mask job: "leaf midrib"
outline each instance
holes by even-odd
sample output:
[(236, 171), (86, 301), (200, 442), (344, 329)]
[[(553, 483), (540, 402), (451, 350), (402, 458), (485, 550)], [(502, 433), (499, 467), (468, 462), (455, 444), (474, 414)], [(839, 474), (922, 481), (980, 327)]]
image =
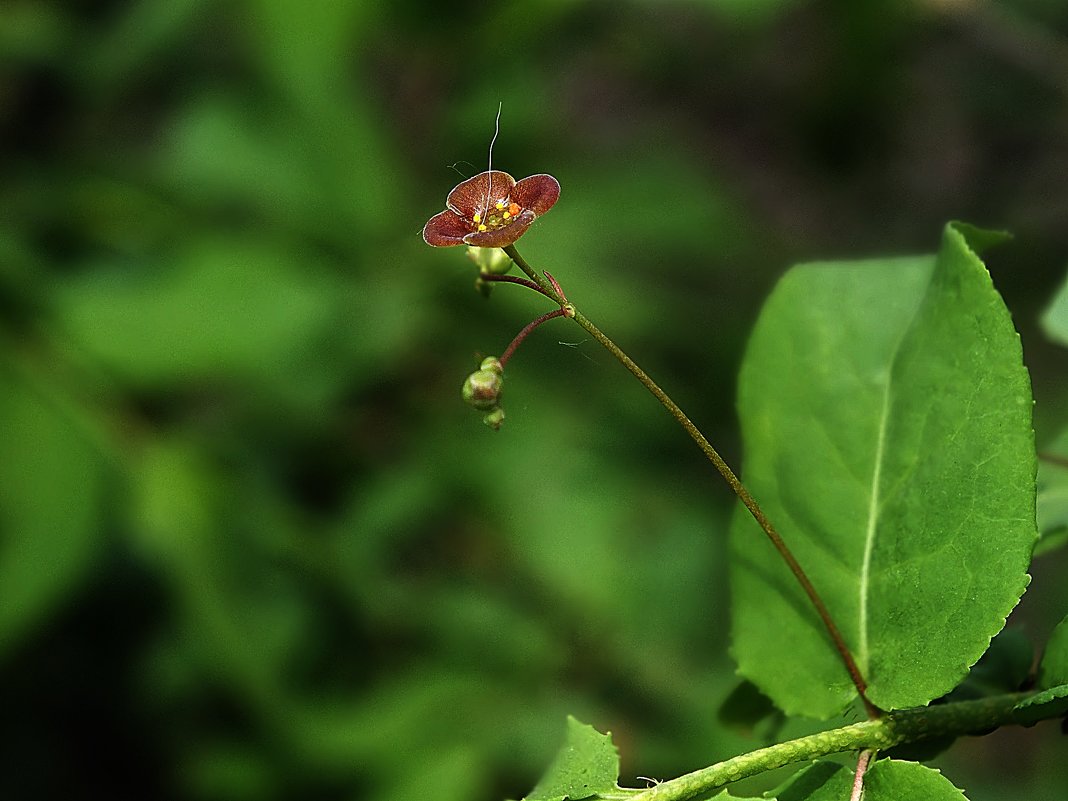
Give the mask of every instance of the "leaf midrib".
[(859, 628), (857, 662), (862, 674), (870, 682), (869, 668), (868, 601), (870, 594), (871, 564), (878, 527), (881, 498), (882, 469), (886, 450), (887, 431), (891, 410), (891, 389), (893, 382), (894, 367), (900, 354), (902, 346), (915, 325), (931, 287), (934, 277), (932, 272), (924, 289), (887, 361), (887, 369), (881, 405), (873, 468), (863, 557), (858, 589), (859, 593), (858, 624)]
[(867, 674), (869, 653), (868, 646), (868, 604), (871, 562), (877, 528), (880, 499), (880, 486), (887, 427), (889, 416), (891, 375), (889, 372), (884, 388), (872, 474), (867, 524), (866, 525), (864, 549), (859, 584), (859, 608), (858, 615), (859, 637), (857, 657), (861, 671)]

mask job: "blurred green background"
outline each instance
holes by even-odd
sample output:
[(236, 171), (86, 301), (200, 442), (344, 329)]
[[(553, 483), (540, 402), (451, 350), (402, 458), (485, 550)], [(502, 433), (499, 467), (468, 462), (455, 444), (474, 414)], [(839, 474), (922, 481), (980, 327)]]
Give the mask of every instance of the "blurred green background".
[[(1020, 330), (1035, 386), (1040, 445), (1068, 420), (1068, 351), (1048, 341), (1036, 324), (1068, 265), (1068, 8), (1062, 0), (971, 1), (431, 2), (252, 0), (6, 0), (0, 10), (0, 798), (499, 800), (527, 793), (557, 747), (568, 712), (616, 734), (626, 783), (672, 776), (761, 744), (718, 723), (715, 711), (736, 681), (727, 651), (724, 527), (732, 499), (697, 451), (649, 396), (577, 327), (558, 319), (535, 333), (509, 365), (506, 427), (495, 435), (458, 398), (463, 377), (548, 306), (532, 292), (499, 286), (487, 304), (461, 249), (428, 249), (418, 232), (459, 179), (483, 169), (498, 103), (504, 104), (494, 164), (518, 177), (550, 171), (564, 186), (560, 202), (519, 244), (527, 259), (555, 274), (573, 300), (663, 384), (735, 465), (741, 461), (733, 409), (734, 379), (749, 328), (774, 280), (794, 261), (933, 251), (948, 218), (1012, 230), (1017, 238), (988, 260)], [(937, 763), (975, 799), (1047, 798), (1068, 780), (1055, 723), (966, 742)], [(1068, 608), (1064, 551), (1044, 555), (1013, 622), (1039, 643)]]

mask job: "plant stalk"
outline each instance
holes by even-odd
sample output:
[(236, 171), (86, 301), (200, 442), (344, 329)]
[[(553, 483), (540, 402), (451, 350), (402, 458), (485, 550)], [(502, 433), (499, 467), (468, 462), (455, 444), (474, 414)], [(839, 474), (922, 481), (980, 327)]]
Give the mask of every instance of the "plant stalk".
[(1005, 725), (1031, 725), (1040, 717), (1055, 717), (1063, 714), (1063, 708), (1050, 708), (1049, 714), (1037, 716), (1023, 709), (1022, 702), (1041, 693), (1014, 693), (970, 701), (944, 704), (886, 713), (882, 717), (803, 737), (750, 752), (639, 791), (632, 791), (628, 801), (686, 801), (742, 779), (789, 764), (811, 760), (831, 754), (854, 751), (881, 751), (899, 744), (943, 736), (961, 736), (982, 732)]
[(865, 681), (844, 639), (817, 590), (774, 526), (740, 480), (703, 434), (666, 392), (620, 348), (584, 315), (558, 293), (553, 285), (526, 262), (512, 244), (502, 249), (526, 275), (537, 284), (541, 292), (562, 306), (569, 305), (574, 311), (574, 320), (602, 345), (635, 376), (678, 422), (722, 476), (731, 489), (746, 507), (786, 563), (815, 609), (863, 702), (869, 718), (879, 718), (880, 710), (867, 699)]
[(864, 787), (864, 777), (870, 764), (875, 752), (870, 749), (864, 749), (859, 755), (854, 776), (854, 783), (851, 794), (850, 801), (861, 801)]
[[(481, 281), (489, 283), (494, 282), (501, 282), (512, 283), (524, 286), (540, 293), (546, 294), (537, 283), (530, 280), (508, 275), (503, 275), (488, 273), (480, 273), (479, 278)], [(552, 296), (548, 296), (553, 300)]]
[(527, 338), (532, 331), (543, 323), (551, 319), (562, 316), (567, 316), (567, 312), (562, 308), (545, 313), (532, 321), (519, 332), (505, 350), (498, 360), (502, 368), (506, 366), (507, 363), (521, 343)]

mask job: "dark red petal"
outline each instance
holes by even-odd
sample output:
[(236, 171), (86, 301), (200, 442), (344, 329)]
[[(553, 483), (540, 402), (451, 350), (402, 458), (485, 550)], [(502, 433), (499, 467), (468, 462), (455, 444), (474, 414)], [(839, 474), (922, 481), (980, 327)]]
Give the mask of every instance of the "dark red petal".
[(484, 172), (462, 182), (452, 189), (447, 200), (447, 206), (461, 216), (470, 219), (477, 213), (485, 214), (488, 207), (507, 198), (516, 184), (514, 178), (507, 173), (497, 170)]
[(424, 241), (428, 244), (437, 247), (453, 246), (464, 244), (464, 236), (471, 232), (471, 224), (450, 210), (445, 210), (431, 218), (424, 227), (423, 232)]
[(553, 176), (546, 174), (537, 174), (523, 179), (518, 182), (511, 194), (512, 200), (522, 208), (529, 209), (539, 216), (547, 212), (557, 201), (560, 195), (561, 188), (559, 182)]
[(462, 240), (467, 244), (479, 247), (499, 248), (512, 244), (528, 229), (537, 216), (531, 210), (524, 210), (511, 223), (498, 228), (480, 232), (473, 232), (466, 235)]

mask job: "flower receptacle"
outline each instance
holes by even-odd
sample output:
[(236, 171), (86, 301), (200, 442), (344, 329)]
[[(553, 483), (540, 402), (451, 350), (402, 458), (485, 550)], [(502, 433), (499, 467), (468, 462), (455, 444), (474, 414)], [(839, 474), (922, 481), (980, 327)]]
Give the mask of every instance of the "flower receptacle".
[(478, 266), (480, 273), (492, 275), (504, 275), (513, 267), (513, 262), (504, 252), (501, 248), (468, 246), (467, 251), (468, 258)]

